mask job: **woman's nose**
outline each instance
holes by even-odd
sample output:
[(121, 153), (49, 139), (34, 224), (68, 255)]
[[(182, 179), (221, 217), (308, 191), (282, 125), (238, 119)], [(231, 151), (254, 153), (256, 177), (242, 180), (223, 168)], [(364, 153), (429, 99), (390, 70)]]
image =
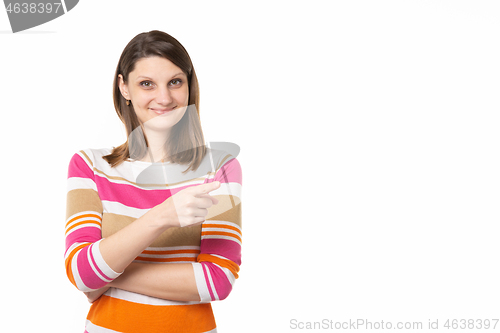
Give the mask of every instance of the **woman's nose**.
[(172, 98), (170, 90), (166, 87), (160, 87), (158, 90), (158, 92), (156, 100), (158, 104), (167, 105), (171, 103), (172, 102)]

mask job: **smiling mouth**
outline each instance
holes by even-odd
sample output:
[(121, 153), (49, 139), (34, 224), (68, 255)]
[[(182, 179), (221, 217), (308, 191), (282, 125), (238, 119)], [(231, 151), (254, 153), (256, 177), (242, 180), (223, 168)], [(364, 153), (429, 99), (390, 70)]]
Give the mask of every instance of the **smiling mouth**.
[(159, 115), (162, 115), (172, 111), (176, 109), (176, 107), (172, 107), (174, 108), (150, 108), (152, 111)]

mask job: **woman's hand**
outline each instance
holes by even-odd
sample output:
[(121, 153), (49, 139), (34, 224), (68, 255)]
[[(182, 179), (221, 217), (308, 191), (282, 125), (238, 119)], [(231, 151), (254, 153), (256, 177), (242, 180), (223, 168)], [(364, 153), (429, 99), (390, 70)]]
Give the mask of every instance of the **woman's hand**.
[(102, 296), (110, 287), (111, 286), (105, 286), (105, 287), (95, 290), (96, 291), (87, 292), (83, 293), (86, 295), (89, 302), (90, 303), (92, 303)]
[(205, 219), (208, 213), (208, 208), (218, 203), (217, 199), (212, 197), (208, 193), (219, 188), (221, 183), (218, 181), (190, 187), (180, 191), (152, 209), (156, 215), (156, 219), (163, 225), (167, 225), (170, 227), (182, 227), (194, 225), (202, 223)]

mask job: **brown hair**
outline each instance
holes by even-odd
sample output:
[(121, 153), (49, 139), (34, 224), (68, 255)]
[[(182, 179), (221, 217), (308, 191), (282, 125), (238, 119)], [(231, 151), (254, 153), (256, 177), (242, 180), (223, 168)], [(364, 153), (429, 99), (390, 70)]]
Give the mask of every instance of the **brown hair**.
[(207, 152), (199, 117), (199, 89), (197, 77), (191, 60), (185, 48), (173, 37), (161, 31), (154, 30), (149, 32), (139, 34), (130, 41), (121, 54), (115, 74), (113, 85), (113, 97), (115, 110), (126, 128), (127, 140), (124, 144), (114, 148), (111, 154), (102, 157), (113, 167), (114, 167), (131, 158), (138, 159), (142, 158), (146, 155), (148, 143), (141, 123), (136, 115), (132, 104), (128, 105), (120, 92), (118, 75), (122, 74), (125, 83), (127, 82), (129, 73), (133, 71), (137, 61), (143, 58), (159, 56), (169, 60), (183, 71), (188, 78), (189, 92), (188, 107), (183, 117), (172, 129), (168, 140), (165, 144), (169, 155), (169, 160), (174, 163), (183, 164), (190, 164), (184, 173), (190, 169), (196, 170)]

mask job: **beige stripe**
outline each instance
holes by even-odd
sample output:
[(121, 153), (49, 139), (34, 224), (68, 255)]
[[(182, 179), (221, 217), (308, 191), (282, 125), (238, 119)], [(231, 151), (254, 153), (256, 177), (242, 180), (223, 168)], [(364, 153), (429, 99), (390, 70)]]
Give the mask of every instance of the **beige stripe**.
[[(185, 246), (200, 246), (201, 234), (201, 225), (179, 228), (171, 228), (162, 233), (149, 247), (162, 247)], [(106, 238), (122, 229), (136, 220), (135, 218), (117, 214), (109, 213), (104, 213), (102, 221), (102, 237)]]
[[(231, 222), (236, 224), (241, 227), (242, 223), (241, 214), (242, 216), (241, 207), (241, 202), (239, 202), (239, 198), (234, 197), (235, 201), (237, 199), (239, 203), (234, 206), (229, 206), (227, 202), (223, 202), (223, 207), (227, 207), (227, 210), (221, 209), (219, 214), (213, 215), (209, 213), (210, 217), (205, 220), (209, 221), (211, 220)], [(219, 204), (211, 207), (218, 207), (221, 203), (220, 201)], [(229, 198), (225, 200), (229, 202)], [(212, 209), (210, 207), (209, 211)]]
[(103, 207), (100, 199), (96, 191), (91, 189), (77, 189), (67, 192), (66, 219), (75, 214), (84, 211), (94, 211), (99, 213), (103, 213)]
[(206, 218), (208, 220), (212, 219), (216, 216), (228, 211), (235, 207), (241, 203), (241, 199), (239, 197), (230, 195), (214, 195), (213, 197), (219, 200), (219, 204), (211, 206), (208, 210), (208, 214)]
[(84, 156), (87, 160), (89, 164), (93, 167), (93, 163), (91, 159), (89, 157), (85, 152), (86, 151), (82, 150), (79, 152), (84, 155)]

